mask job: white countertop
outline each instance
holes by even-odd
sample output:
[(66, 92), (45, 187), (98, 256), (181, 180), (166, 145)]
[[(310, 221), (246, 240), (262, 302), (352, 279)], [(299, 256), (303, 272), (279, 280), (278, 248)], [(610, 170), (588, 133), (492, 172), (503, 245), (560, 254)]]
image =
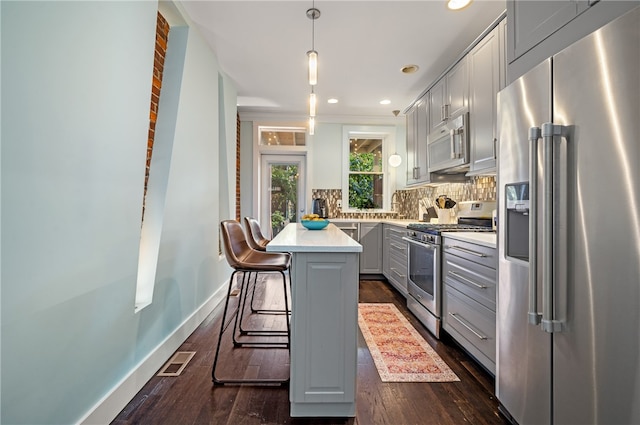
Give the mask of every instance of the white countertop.
[(497, 236), (495, 232), (443, 232), (442, 236), (446, 238), (453, 239), (474, 243), (492, 248), (496, 248), (497, 244)]
[(366, 222), (364, 223), (374, 222), (390, 224), (399, 226), (404, 227), (411, 223), (415, 223), (419, 221), (418, 219), (400, 219), (380, 218), (376, 219), (358, 218), (330, 218), (329, 220), (332, 222), (341, 223), (345, 223)]
[(290, 223), (270, 241), (266, 248), (267, 251), (290, 252), (362, 252), (362, 246), (333, 224), (331, 223), (325, 228), (321, 230), (309, 230), (305, 228), (299, 223)]

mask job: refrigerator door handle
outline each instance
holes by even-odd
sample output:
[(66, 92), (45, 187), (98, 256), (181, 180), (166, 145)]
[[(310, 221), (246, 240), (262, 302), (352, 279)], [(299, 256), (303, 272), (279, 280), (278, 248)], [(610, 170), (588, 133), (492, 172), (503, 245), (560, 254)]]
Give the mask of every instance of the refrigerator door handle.
[(541, 128), (532, 126), (529, 130), (530, 156), (529, 179), (529, 197), (530, 201), (529, 216), (529, 291), (528, 318), (529, 324), (534, 325), (540, 324), (542, 316), (538, 311), (537, 286), (537, 236), (538, 212), (537, 208), (538, 164), (537, 156), (538, 146), (538, 141), (541, 136)]
[(554, 279), (554, 195), (553, 187), (554, 185), (553, 177), (554, 149), (554, 140), (556, 136), (564, 137), (568, 134), (567, 127), (550, 123), (546, 123), (542, 125), (542, 135), (544, 147), (544, 164), (545, 176), (543, 184), (544, 188), (543, 219), (543, 248), (544, 256), (542, 286), (543, 300), (543, 310), (541, 324), (542, 328), (545, 332), (552, 333), (561, 332), (563, 327), (563, 321), (556, 320), (555, 313), (554, 302), (556, 299), (556, 283)]

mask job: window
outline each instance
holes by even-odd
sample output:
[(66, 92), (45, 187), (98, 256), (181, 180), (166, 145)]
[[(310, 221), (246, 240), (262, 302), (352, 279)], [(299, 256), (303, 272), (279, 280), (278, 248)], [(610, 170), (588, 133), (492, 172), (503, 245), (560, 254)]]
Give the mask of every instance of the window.
[(259, 126), (259, 142), (260, 146), (306, 146), (306, 128), (286, 127), (267, 127)]
[(368, 138), (364, 139), (356, 138), (350, 138), (349, 143), (349, 170), (348, 181), (349, 185), (348, 200), (348, 209), (381, 209), (383, 206), (383, 187), (384, 179), (382, 167), (382, 149), (383, 139), (375, 138)]
[(380, 210), (389, 209), (388, 201), (389, 185), (385, 159), (388, 151), (394, 143), (393, 135), (396, 130), (392, 127), (344, 127), (343, 132), (344, 146), (343, 150), (344, 156), (343, 190), (343, 203), (347, 207), (343, 210)]

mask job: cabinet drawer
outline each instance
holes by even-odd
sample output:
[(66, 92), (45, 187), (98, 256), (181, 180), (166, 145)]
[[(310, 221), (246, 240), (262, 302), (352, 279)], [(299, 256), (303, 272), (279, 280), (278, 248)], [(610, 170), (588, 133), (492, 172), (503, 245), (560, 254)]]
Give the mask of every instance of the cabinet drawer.
[(389, 244), (389, 248), (388, 253), (391, 257), (395, 257), (400, 261), (406, 261), (408, 257), (407, 254), (407, 245), (406, 241), (395, 242), (391, 241)]
[(390, 272), (391, 278), (402, 284), (406, 286), (407, 280), (407, 262), (405, 261), (404, 263), (392, 257), (390, 260)]
[(449, 286), (445, 286), (443, 309), (444, 329), (448, 332), (479, 361), (492, 372), (495, 373), (496, 346), (496, 314), (477, 302)]
[(443, 264), (443, 279), (446, 285), (451, 286), (495, 312), (496, 308), (496, 288), (497, 274), (495, 269), (478, 264), (472, 262), (460, 257), (445, 253)]
[(444, 252), (452, 254), (461, 257), (473, 262), (495, 269), (497, 268), (497, 259), (496, 250), (497, 249), (463, 241), (444, 237)]
[(387, 229), (388, 229), (388, 236), (391, 238), (401, 240), (402, 236), (406, 236), (406, 228), (396, 227), (389, 226)]

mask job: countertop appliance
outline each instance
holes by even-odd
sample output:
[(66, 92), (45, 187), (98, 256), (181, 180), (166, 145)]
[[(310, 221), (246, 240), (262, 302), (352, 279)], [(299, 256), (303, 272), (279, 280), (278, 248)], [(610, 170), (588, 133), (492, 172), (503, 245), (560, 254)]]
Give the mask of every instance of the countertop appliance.
[(459, 173), (468, 170), (469, 166), (469, 141), (470, 141), (468, 129), (469, 119), (469, 115), (468, 110), (450, 118), (446, 124), (433, 131), (428, 137), (427, 151), (428, 167), (428, 172), (447, 173)]
[(499, 93), (498, 104), (499, 151), (498, 192), (499, 302), (497, 308), (498, 337), (496, 391), (503, 412), (520, 424), (640, 424), (640, 229), (639, 200), (640, 116), (640, 6), (549, 58)]
[(442, 298), (442, 281), (441, 277), (442, 263), (442, 236), (449, 232), (483, 232), (492, 231), (491, 220), (491, 211), (496, 207), (496, 202), (485, 202), (474, 201), (458, 203), (458, 223), (454, 224), (414, 223), (407, 225), (407, 235), (402, 239), (408, 242), (408, 289), (407, 306), (431, 333), (439, 339), (441, 326)]
[(313, 214), (317, 214), (322, 218), (328, 218), (328, 211), (326, 199), (320, 198), (316, 198), (312, 200), (312, 212)]

